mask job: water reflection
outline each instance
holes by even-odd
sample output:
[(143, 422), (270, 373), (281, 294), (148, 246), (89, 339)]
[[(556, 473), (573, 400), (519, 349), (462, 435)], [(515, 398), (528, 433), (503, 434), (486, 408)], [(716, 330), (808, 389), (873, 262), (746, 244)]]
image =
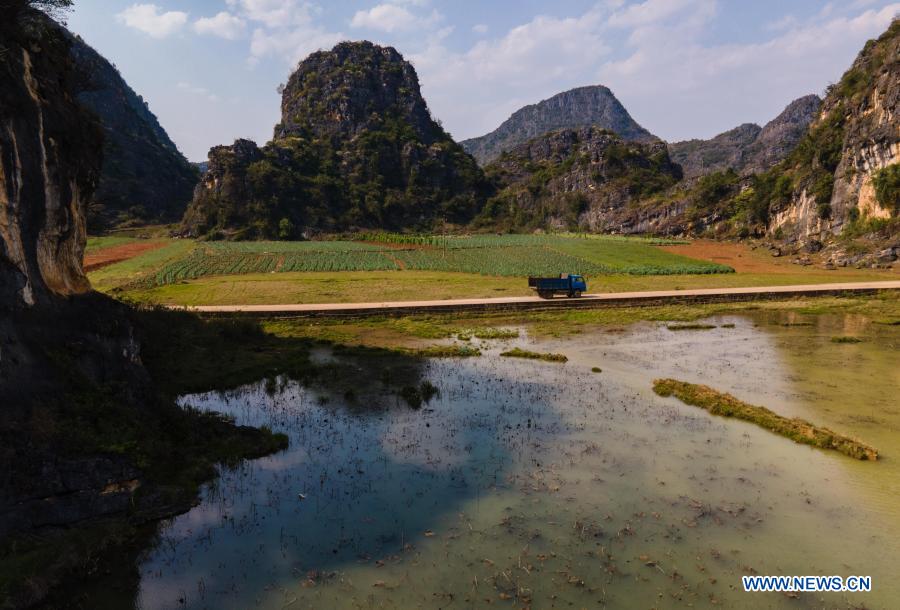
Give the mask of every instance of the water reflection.
[[(767, 314), (713, 320), (719, 329), (673, 332), (658, 324), (640, 324), (612, 333), (602, 329), (561, 341), (519, 341), (530, 349), (567, 353), (568, 365), (503, 359), (487, 341), (482, 358), (431, 362), (421, 374), (439, 388), (441, 394), (417, 412), (394, 399), (378, 406), (322, 394), (287, 380), (183, 399), (194, 406), (233, 414), (240, 424), (265, 425), (290, 434), (291, 448), (277, 455), (245, 463), (206, 489), (200, 505), (163, 528), (160, 544), (143, 558), (137, 608), (466, 607), (508, 602), (521, 606), (673, 607), (677, 605), (747, 607), (889, 606), (900, 594), (890, 567), (900, 559), (898, 509), (885, 506), (883, 488), (895, 489), (900, 478), (891, 457), (898, 446), (897, 412), (884, 414), (876, 444), (887, 456), (884, 463), (868, 464), (794, 444), (748, 424), (715, 418), (649, 391), (653, 377), (668, 376), (706, 383), (749, 400), (863, 436), (871, 431), (863, 421), (853, 425), (832, 401), (808, 400), (818, 386), (822, 360), (848, 356), (832, 350), (846, 346), (886, 369), (857, 389), (865, 396), (897, 392), (895, 331), (817, 319), (812, 327)], [(779, 594), (750, 596), (738, 591), (740, 574), (873, 574), (876, 591), (863, 598), (840, 594), (789, 599)], [(870, 332), (870, 342), (839, 347), (822, 339), (840, 326), (842, 332)], [(854, 396), (852, 377), (833, 369), (831, 381), (849, 386), (836, 400)]]

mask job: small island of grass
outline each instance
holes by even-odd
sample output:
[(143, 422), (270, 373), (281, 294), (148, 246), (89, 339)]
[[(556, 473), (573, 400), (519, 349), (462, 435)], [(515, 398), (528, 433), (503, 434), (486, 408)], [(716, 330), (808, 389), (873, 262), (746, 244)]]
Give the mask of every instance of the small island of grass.
[(702, 408), (715, 415), (735, 418), (754, 423), (771, 431), (791, 439), (795, 442), (838, 451), (859, 460), (878, 460), (878, 450), (856, 440), (798, 418), (785, 418), (764, 407), (747, 404), (728, 394), (720, 392), (703, 385), (689, 383), (672, 379), (656, 379), (653, 388), (655, 393), (663, 397), (674, 396), (685, 403)]

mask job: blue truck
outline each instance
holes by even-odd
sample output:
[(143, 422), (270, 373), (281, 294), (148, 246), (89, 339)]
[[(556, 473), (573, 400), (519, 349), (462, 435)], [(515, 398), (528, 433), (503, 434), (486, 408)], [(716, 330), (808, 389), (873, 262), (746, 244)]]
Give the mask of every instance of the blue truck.
[(570, 298), (579, 297), (587, 290), (586, 282), (583, 276), (575, 274), (560, 274), (559, 277), (548, 278), (528, 277), (529, 287), (534, 289), (539, 297), (547, 299), (553, 298), (554, 294), (564, 294)]

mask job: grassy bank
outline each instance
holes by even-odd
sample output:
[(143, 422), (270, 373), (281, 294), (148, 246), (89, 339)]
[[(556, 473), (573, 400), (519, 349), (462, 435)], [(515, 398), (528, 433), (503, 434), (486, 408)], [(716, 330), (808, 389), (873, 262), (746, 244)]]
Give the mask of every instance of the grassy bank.
[[(175, 305), (249, 305), (299, 303), (338, 303), (506, 297), (533, 295), (524, 277), (496, 277), (463, 273), (431, 271), (383, 271), (327, 273), (319, 272), (300, 272), (214, 276), (154, 287), (141, 287), (128, 284), (138, 275), (132, 269), (116, 280), (118, 263), (88, 275), (101, 291), (139, 302)], [(795, 268), (783, 273), (722, 274), (643, 276), (614, 274), (588, 277), (589, 292), (594, 293), (815, 284), (819, 283), (897, 280), (900, 274), (892, 271), (858, 270), (820, 271), (800, 271)]]
[(564, 363), (568, 361), (568, 359), (565, 355), (552, 353), (543, 353), (535, 352), (519, 348), (515, 348), (511, 350), (503, 352), (499, 355), (503, 357), (518, 358), (551, 362)]
[(734, 418), (753, 423), (796, 442), (824, 449), (834, 450), (859, 460), (878, 460), (878, 450), (859, 441), (834, 432), (827, 428), (817, 426), (805, 420), (797, 418), (785, 418), (764, 407), (749, 404), (741, 401), (729, 394), (720, 392), (706, 386), (670, 379), (656, 379), (653, 386), (654, 392), (663, 397), (675, 396), (684, 403), (702, 408), (714, 415)]
[(580, 333), (592, 328), (619, 327), (636, 322), (645, 321), (691, 324), (712, 316), (734, 314), (752, 311), (791, 312), (802, 315), (825, 314), (858, 314), (867, 317), (877, 324), (890, 324), (900, 321), (900, 291), (886, 291), (880, 294), (864, 296), (799, 298), (776, 301), (668, 305), (664, 306), (585, 309), (569, 309), (529, 312), (526, 316), (520, 313), (440, 314), (393, 317), (379, 316), (345, 319), (263, 319), (260, 324), (263, 330), (276, 336), (385, 347), (420, 347), (435, 339), (465, 338), (477, 327), (486, 338), (498, 339), (513, 338), (509, 327), (526, 329), (529, 335), (559, 337)]

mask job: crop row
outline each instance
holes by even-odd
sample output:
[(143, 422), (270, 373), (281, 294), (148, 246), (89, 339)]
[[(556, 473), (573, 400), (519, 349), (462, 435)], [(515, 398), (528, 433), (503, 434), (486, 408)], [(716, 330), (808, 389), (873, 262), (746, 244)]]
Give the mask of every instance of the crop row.
[(613, 273), (641, 275), (697, 274), (729, 272), (730, 268), (710, 262), (691, 259), (640, 243), (629, 241), (616, 243), (555, 236), (511, 235), (442, 238), (446, 246), (380, 247), (376, 245), (351, 242), (273, 242), (204, 244), (180, 259), (171, 262), (145, 280), (144, 284), (161, 285), (213, 275), (236, 275), (249, 273), (367, 271), (404, 269), (471, 273), (498, 276), (556, 275), (560, 273), (580, 273), (586, 275)]
[(368, 271), (397, 269), (396, 263), (380, 252), (363, 250), (346, 252), (319, 252), (255, 253), (218, 251), (202, 248), (193, 251), (190, 255), (168, 264), (147, 279), (146, 283), (153, 285), (164, 285), (206, 276), (299, 271), (313, 272), (346, 271)]

